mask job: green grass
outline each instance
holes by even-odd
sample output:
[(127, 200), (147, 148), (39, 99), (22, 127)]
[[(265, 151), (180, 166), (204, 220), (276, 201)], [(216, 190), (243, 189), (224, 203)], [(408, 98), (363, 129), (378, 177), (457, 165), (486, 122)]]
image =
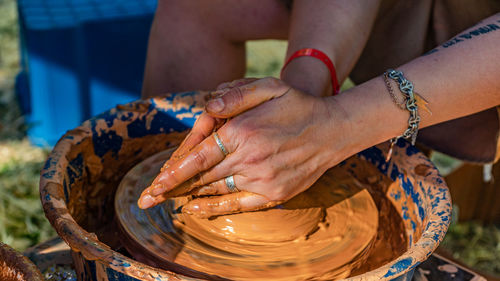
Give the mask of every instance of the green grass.
[(482, 272), (493, 275), (500, 276), (500, 227), (492, 225), (484, 226), (475, 222), (463, 222), (451, 224), (447, 234), (441, 246), (453, 253), (453, 257)]
[(24, 139), (26, 128), (25, 121), (19, 109), (14, 92), (14, 79), (19, 67), (17, 18), (16, 7), (16, 2), (12, 0), (0, 0), (0, 241), (9, 244), (16, 249), (21, 250), (45, 240), (56, 234), (45, 217), (40, 203), (38, 189), (39, 173), (48, 152), (42, 149), (31, 146), (29, 142)]
[(283, 63), (287, 44), (286, 41), (270, 40), (261, 40), (259, 41), (250, 41), (246, 43), (247, 55), (247, 70), (246, 77), (254, 77), (259, 78), (271, 76), (275, 77), (279, 77), (280, 72), (280, 68)]
[[(260, 40), (258, 41), (249, 41), (246, 43), (247, 55), (246, 59), (247, 63), (247, 70), (245, 76), (248, 77), (254, 77), (259, 78), (272, 76), (273, 77), (279, 78), (281, 67), (284, 61), (287, 46), (287, 42), (282, 40)], [(348, 78), (341, 87), (341, 90), (345, 90), (354, 86), (353, 82)]]
[[(18, 39), (16, 4), (14, 0), (0, 0), (0, 241), (7, 243), (20, 250), (45, 240), (56, 234), (45, 218), (39, 201), (38, 188), (39, 172), (49, 151), (32, 146), (25, 139), (26, 124), (17, 104), (13, 89), (13, 81), (18, 69), (19, 58), (18, 53)], [(484, 226), (471, 222), (453, 223), (442, 245), (454, 253), (455, 257), (478, 269), (491, 274), (500, 275), (500, 226)], [(263, 77), (270, 76), (279, 77), (279, 71), (285, 55), (286, 45), (285, 41), (266, 40), (247, 42), (247, 77)], [(432, 159), (440, 169), (442, 173), (446, 174), (455, 167), (458, 162), (444, 155), (435, 154)], [(348, 81), (342, 86), (345, 89), (353, 86), (352, 82)]]
[(4, 141), (0, 143), (0, 241), (8, 244), (16, 249), (21, 250), (52, 237), (55, 233), (45, 217), (39, 200), (38, 185), (40, 170), (47, 155), (47, 151), (31, 146), (27, 140), (22, 141)]
[(0, 139), (19, 139), (23, 137), (25, 133), (25, 123), (15, 99), (14, 90), (14, 78), (19, 69), (18, 40), (17, 15), (16, 10), (16, 2), (12, 0), (0, 0)]

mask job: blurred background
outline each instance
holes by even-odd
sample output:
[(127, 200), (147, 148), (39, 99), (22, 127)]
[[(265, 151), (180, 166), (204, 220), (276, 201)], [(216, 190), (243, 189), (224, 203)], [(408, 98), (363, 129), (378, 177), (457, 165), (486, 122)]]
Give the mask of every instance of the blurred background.
[[(40, 6), (45, 1), (28, 1), (0, 0), (0, 240), (20, 251), (56, 235), (45, 217), (40, 204), (38, 190), (39, 173), (52, 144), (68, 129), (75, 127), (82, 121), (117, 104), (133, 100), (139, 97), (143, 61), (148, 28), (154, 8), (154, 2), (137, 6), (123, 6), (120, 13), (110, 13), (109, 7), (99, 6), (98, 1), (90, 1), (94, 6), (69, 7), (73, 15), (68, 16), (68, 7), (53, 10)], [(492, 275), (500, 276), (500, 226), (472, 221), (459, 221), (455, 218), (441, 247), (455, 258), (480, 271)], [(284, 57), (286, 46), (284, 41), (267, 40), (247, 42), (247, 76), (255, 77), (278, 76)], [(114, 56), (129, 56), (128, 52), (138, 52), (137, 58), (130, 58), (126, 66), (117, 66), (123, 69), (123, 73), (112, 73), (110, 65), (116, 58), (110, 59), (110, 52), (103, 46), (107, 41), (113, 48), (124, 43), (117, 39), (131, 30), (142, 38), (141, 46), (129, 46)], [(122, 33), (112, 35), (94, 23), (82, 25), (83, 21), (95, 21), (96, 10), (107, 16), (108, 26), (113, 26), (113, 17), (125, 14), (134, 19), (119, 20)], [(460, 162), (440, 154), (434, 153), (432, 159), (445, 176), (458, 166)], [(65, 44), (55, 47), (51, 38), (63, 38)], [(21, 7), (22, 20), (20, 26), (18, 7)], [(352, 87), (352, 83), (347, 81), (342, 88)], [(455, 217), (460, 210), (455, 206)], [(53, 108), (63, 108), (56, 112)], [(113, 93), (103, 97), (104, 93)], [(140, 78), (130, 79), (127, 76)]]

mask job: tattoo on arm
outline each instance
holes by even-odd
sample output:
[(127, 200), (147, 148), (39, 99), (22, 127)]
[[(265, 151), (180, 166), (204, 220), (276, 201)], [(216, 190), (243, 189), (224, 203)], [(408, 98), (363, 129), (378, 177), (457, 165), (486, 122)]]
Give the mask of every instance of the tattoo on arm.
[(423, 55), (428, 55), (439, 51), (440, 48), (448, 48), (454, 45), (464, 41), (466, 40), (475, 39), (474, 38), (493, 31), (500, 30), (500, 20), (497, 20), (497, 23), (490, 23), (471, 30), (459, 35), (444, 43), (440, 46), (431, 50)]

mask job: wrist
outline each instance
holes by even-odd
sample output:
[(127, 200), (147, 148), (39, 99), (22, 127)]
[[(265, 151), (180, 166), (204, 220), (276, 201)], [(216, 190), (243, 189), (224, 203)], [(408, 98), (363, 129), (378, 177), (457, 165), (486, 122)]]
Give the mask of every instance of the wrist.
[(341, 98), (342, 94), (322, 98), (326, 108), (325, 115), (320, 121), (322, 124), (322, 131), (326, 132), (323, 138), (326, 144), (323, 150), (325, 153), (327, 165), (328, 167), (332, 167), (359, 151), (358, 146), (359, 142), (358, 138), (359, 136), (356, 132), (356, 126), (352, 118), (353, 117), (343, 103)]
[[(317, 61), (320, 61), (328, 70), (330, 78), (330, 83), (323, 81), (320, 84), (317, 78), (315, 83), (311, 83), (311, 78), (316, 77), (323, 78), (324, 81), (324, 75), (321, 77), (320, 73), (316, 73), (318, 68), (317, 64), (313, 68), (314, 64), (311, 64), (311, 60), (302, 60), (302, 62), (307, 62), (309, 63), (304, 65), (300, 68), (297, 68), (298, 63), (295, 64), (295, 68), (301, 72), (301, 76), (291, 79), (294, 83), (299, 79), (303, 79), (304, 74), (315, 75), (312, 77), (305, 77), (310, 79), (302, 80), (309, 83), (309, 87), (313, 87), (320, 91), (316, 92), (322, 95), (325, 94), (326, 87), (332, 90), (333, 95), (339, 94), (340, 86), (338, 80), (336, 71), (335, 66), (328, 55), (321, 50), (314, 48), (303, 48), (296, 51), (288, 57), (282, 69), (282, 78), (283, 76), (283, 72), (290, 63), (299, 58), (313, 58)], [(297, 73), (297, 71), (290, 71), (287, 73)], [(306, 69), (310, 67), (313, 69)], [(311, 91), (311, 88), (308, 89)]]
[(329, 71), (321, 61), (312, 57), (300, 57), (292, 60), (283, 70), (281, 79), (293, 87), (311, 95), (319, 97), (332, 95), (332, 88), (330, 80), (330, 75)]
[(346, 155), (349, 156), (401, 134), (407, 128), (408, 112), (401, 110), (392, 102), (381, 77), (377, 77), (367, 82), (352, 88), (336, 96), (326, 98), (330, 111), (335, 119), (329, 123), (339, 128), (332, 134), (343, 134), (345, 143), (342, 148)]

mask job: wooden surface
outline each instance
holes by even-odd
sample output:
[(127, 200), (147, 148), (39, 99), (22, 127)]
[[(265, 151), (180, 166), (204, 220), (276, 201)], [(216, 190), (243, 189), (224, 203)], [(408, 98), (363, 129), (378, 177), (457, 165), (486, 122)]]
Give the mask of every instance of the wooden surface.
[(486, 223), (500, 223), (500, 205), (498, 202), (500, 198), (500, 163), (493, 165), (491, 176), (491, 180), (485, 181), (483, 165), (464, 164), (445, 178), (451, 193), (453, 203), (459, 207), (459, 221), (476, 220)]

